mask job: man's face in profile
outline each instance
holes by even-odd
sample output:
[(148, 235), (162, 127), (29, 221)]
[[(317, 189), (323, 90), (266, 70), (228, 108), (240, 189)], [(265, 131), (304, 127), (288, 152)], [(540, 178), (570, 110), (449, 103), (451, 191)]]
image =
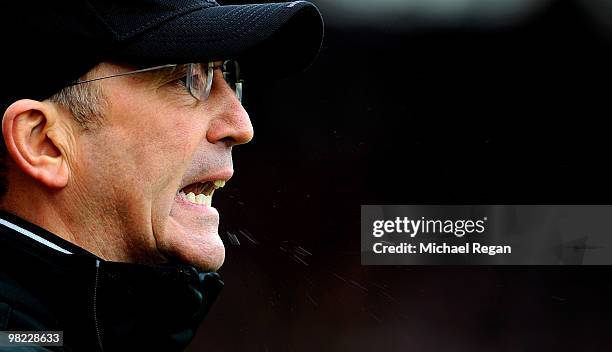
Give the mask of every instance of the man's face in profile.
[[(177, 261), (192, 265), (203, 271), (219, 269), (224, 260), (224, 248), (218, 234), (219, 215), (213, 207), (212, 190), (229, 180), (233, 173), (231, 152), (233, 145), (247, 143), (253, 136), (251, 122), (240, 102), (242, 84), (239, 65), (231, 64), (236, 57), (243, 60), (245, 72), (264, 80), (286, 77), (306, 69), (318, 54), (323, 39), (323, 22), (318, 8), (306, 1), (224, 6), (212, 1), (180, 2), (161, 0), (148, 5), (138, 2), (94, 1), (81, 6), (61, 3), (30, 9), (20, 3), (17, 13), (32, 13), (25, 22), (7, 14), (2, 26), (15, 49), (27, 51), (32, 41), (40, 42), (45, 52), (58, 51), (45, 74), (16, 69), (4, 78), (11, 91), (0, 95), (6, 107), (2, 127), (6, 153), (5, 193), (0, 199), (0, 208), (33, 224), (107, 261), (151, 264)], [(38, 61), (37, 56), (11, 55), (15, 67), (30, 67)], [(160, 78), (190, 62), (188, 74), (160, 84)], [(99, 58), (111, 58), (126, 64), (98, 63)], [(54, 32), (53, 38), (65, 38), (62, 43), (41, 40)], [(264, 70), (272, 56), (275, 62), (273, 69)], [(54, 21), (63, 25), (49, 27), (43, 24)], [(78, 56), (71, 54), (75, 48), (83, 49)], [(21, 26), (27, 30), (9, 32)]]
[[(248, 142), (254, 134), (249, 118), (233, 91), (223, 79), (220, 71), (215, 71), (210, 97), (201, 103), (188, 93), (181, 81), (165, 82), (160, 85), (154, 85), (149, 75), (117, 77), (100, 81), (107, 102), (101, 126), (95, 130), (75, 133), (72, 167), (71, 188), (76, 203), (82, 207), (80, 216), (95, 218), (93, 233), (105, 232), (119, 243), (118, 247), (128, 247), (130, 261), (153, 262), (176, 259), (204, 270), (216, 270), (223, 264), (225, 251), (218, 233), (219, 215), (215, 208), (198, 203), (202, 196), (194, 202), (189, 192), (207, 194), (215, 181), (227, 181), (233, 174), (231, 151), (234, 145)], [(103, 63), (97, 73), (102, 76), (130, 69)]]

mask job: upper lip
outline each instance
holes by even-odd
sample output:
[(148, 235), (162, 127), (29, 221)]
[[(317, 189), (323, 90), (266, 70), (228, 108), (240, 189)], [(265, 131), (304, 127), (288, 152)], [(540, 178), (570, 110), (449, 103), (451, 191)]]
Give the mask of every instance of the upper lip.
[(179, 190), (183, 189), (187, 186), (198, 182), (203, 183), (209, 181), (223, 180), (227, 182), (233, 175), (233, 168), (226, 169), (220, 170), (213, 172), (208, 171), (198, 175), (185, 181), (185, 183), (181, 184)]

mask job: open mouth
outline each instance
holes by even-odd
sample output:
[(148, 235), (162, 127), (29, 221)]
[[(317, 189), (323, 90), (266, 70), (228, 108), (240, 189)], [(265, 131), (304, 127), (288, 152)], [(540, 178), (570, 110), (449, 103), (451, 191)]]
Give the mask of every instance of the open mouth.
[(191, 203), (198, 205), (212, 206), (212, 198), (215, 190), (224, 187), (226, 181), (222, 180), (216, 180), (214, 181), (197, 182), (187, 186), (183, 188), (179, 191), (179, 196), (184, 199)]

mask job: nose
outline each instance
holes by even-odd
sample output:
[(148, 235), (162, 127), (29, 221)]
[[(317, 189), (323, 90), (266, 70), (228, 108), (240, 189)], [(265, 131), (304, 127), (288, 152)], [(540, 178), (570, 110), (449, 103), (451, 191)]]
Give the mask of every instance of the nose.
[(230, 146), (238, 145), (248, 143), (253, 137), (254, 133), (250, 118), (248, 114), (236, 96), (235, 92), (225, 81), (220, 73), (215, 72), (213, 79), (213, 83), (210, 95), (206, 102), (214, 111), (213, 113), (215, 117), (212, 121), (207, 133), (207, 138), (210, 143), (222, 142)]

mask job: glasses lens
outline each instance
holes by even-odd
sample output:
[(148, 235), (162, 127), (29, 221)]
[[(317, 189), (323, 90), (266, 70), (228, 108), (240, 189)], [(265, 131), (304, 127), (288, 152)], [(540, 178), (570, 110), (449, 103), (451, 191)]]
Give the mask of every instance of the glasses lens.
[(193, 63), (188, 65), (187, 70), (187, 86), (190, 94), (195, 98), (201, 101), (206, 100), (210, 94), (213, 81), (213, 76), (215, 68), (221, 68), (224, 78), (227, 83), (234, 91), (239, 101), (242, 102), (243, 81), (239, 78), (240, 72), (239, 64), (233, 60), (228, 60), (218, 67), (212, 62), (207, 64), (199, 63)]
[(240, 78), (240, 68), (238, 62), (232, 60), (228, 60), (223, 63), (223, 70), (224, 78), (227, 83), (234, 91), (239, 101), (242, 101), (242, 81)]
[(195, 98), (201, 101), (203, 101), (207, 99), (210, 93), (213, 79), (213, 66), (209, 64), (196, 63), (188, 64), (187, 71), (187, 84), (190, 94)]

